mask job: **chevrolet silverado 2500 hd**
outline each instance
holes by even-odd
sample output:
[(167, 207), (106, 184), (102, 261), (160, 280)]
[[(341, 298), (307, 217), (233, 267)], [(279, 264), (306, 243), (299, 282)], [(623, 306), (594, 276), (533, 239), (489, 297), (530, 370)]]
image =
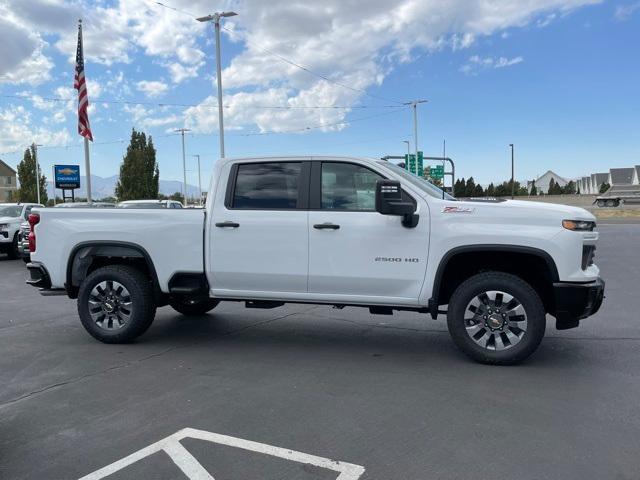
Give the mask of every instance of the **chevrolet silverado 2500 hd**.
[(388, 162), (363, 158), (321, 157), (282, 157), (270, 158), (220, 159), (215, 164), (205, 210), (139, 209), (84, 210), (41, 209), (32, 214), (30, 282), (45, 294), (60, 292), (76, 300), (81, 323), (92, 336), (106, 343), (129, 342), (148, 330), (157, 308), (168, 304), (184, 315), (203, 315), (223, 300), (245, 302), (249, 308), (273, 308), (288, 302), (368, 307), (373, 314), (392, 314), (394, 310), (409, 310), (431, 315), (446, 314), (449, 330), (456, 345), (471, 358), (484, 363), (511, 364), (527, 358), (538, 346), (545, 332), (546, 313), (555, 317), (558, 330), (579, 326), (579, 320), (595, 313), (602, 303), (604, 286), (593, 258), (598, 235), (594, 216), (581, 208), (513, 200), (457, 201), (429, 183)]

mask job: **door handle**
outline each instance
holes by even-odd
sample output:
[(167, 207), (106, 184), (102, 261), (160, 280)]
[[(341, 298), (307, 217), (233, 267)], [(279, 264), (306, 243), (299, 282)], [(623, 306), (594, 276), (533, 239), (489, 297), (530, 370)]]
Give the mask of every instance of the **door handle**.
[(340, 228), (340, 225), (330, 223), (325, 223), (319, 224), (315, 224), (312, 226), (316, 229), (325, 229), (336, 230)]
[(229, 228), (227, 227), (233, 228), (237, 228), (241, 225), (240, 224), (235, 222), (229, 221), (224, 221), (226, 222), (221, 222), (215, 223), (216, 228), (217, 227), (224, 228)]

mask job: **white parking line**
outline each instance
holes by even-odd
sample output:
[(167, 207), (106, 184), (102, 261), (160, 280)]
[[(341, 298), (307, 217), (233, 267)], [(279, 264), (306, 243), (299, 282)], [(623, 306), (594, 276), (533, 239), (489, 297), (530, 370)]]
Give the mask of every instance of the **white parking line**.
[(350, 463), (337, 461), (292, 450), (211, 432), (189, 428), (185, 428), (124, 458), (102, 468), (81, 478), (80, 480), (100, 480), (149, 456), (163, 450), (190, 480), (215, 480), (194, 457), (185, 448), (179, 441), (186, 438), (197, 439), (281, 458), (303, 464), (308, 464), (340, 473), (335, 480), (357, 480), (365, 471), (364, 467)]

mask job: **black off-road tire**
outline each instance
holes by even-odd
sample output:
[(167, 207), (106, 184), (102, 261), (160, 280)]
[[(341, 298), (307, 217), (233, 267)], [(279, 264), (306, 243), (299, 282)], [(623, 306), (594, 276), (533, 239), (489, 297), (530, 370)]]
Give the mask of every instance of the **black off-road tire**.
[(178, 312), (186, 316), (200, 316), (205, 314), (215, 308), (219, 304), (219, 300), (209, 299), (196, 300), (187, 298), (173, 298), (169, 303), (172, 308)]
[[(545, 308), (539, 295), (529, 284), (517, 276), (501, 272), (485, 272), (473, 276), (465, 281), (455, 290), (450, 299), (448, 307), (447, 318), (448, 329), (455, 344), (466, 355), (479, 363), (497, 365), (513, 365), (526, 359), (537, 349), (545, 333), (546, 323)], [(503, 292), (517, 299), (525, 312), (527, 321), (526, 330), (518, 342), (503, 350), (493, 349), (480, 346), (467, 332), (467, 326), (465, 322), (465, 311), (472, 300), (486, 292)], [(485, 335), (489, 334), (489, 330), (485, 330)]]
[[(104, 343), (114, 344), (131, 342), (144, 333), (151, 325), (155, 317), (156, 307), (154, 299), (152, 283), (149, 278), (137, 269), (129, 266), (114, 265), (99, 268), (86, 277), (80, 286), (77, 303), (79, 316), (84, 327), (91, 336)], [(130, 312), (130, 317), (123, 326), (115, 330), (108, 330), (98, 325), (91, 315), (89, 308), (89, 300), (92, 290), (98, 285), (105, 281), (117, 282), (125, 287), (129, 292), (131, 301)]]

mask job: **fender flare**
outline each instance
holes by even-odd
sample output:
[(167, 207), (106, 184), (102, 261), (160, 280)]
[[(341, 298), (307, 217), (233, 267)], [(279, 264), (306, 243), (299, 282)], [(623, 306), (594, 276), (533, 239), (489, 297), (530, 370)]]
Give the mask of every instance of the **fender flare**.
[(554, 260), (549, 253), (541, 249), (533, 247), (513, 245), (491, 244), (478, 244), (455, 247), (447, 251), (440, 260), (434, 279), (432, 295), (428, 302), (429, 309), (431, 313), (432, 318), (436, 318), (438, 313), (439, 299), (440, 292), (442, 285), (442, 280), (448, 264), (451, 259), (458, 254), (478, 252), (499, 252), (518, 253), (536, 256), (542, 259), (548, 267), (551, 277), (552, 282), (559, 282), (559, 277), (557, 267)]
[(142, 258), (146, 265), (152, 278), (154, 289), (157, 295), (161, 293), (159, 285), (157, 273), (151, 257), (143, 247), (134, 243), (122, 241), (89, 241), (79, 243), (72, 248), (67, 262), (66, 281), (65, 286), (70, 297), (74, 299), (73, 293), (77, 291), (80, 281), (86, 277), (86, 273), (94, 257), (100, 257), (133, 258)]

